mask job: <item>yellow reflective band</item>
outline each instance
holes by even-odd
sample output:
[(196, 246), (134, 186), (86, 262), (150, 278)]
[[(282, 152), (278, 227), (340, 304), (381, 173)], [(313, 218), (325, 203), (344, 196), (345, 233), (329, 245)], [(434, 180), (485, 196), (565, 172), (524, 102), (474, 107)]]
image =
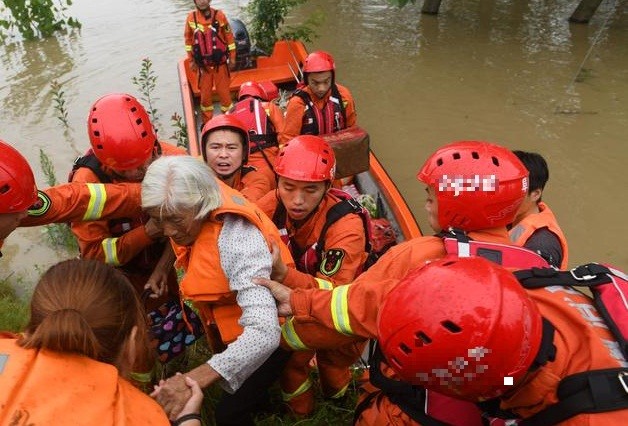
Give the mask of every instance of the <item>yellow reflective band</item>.
[(192, 50), (192, 45), (185, 45), (185, 48), (186, 52), (191, 52)]
[(87, 187), (90, 193), (90, 199), (86, 210), (83, 217), (83, 220), (96, 220), (101, 218), (104, 208), (106, 204), (107, 197), (107, 193), (104, 184), (100, 183), (86, 183)]
[(294, 350), (305, 350), (309, 349), (301, 340), (296, 332), (293, 322), (294, 317), (291, 317), (282, 325), (281, 330), (282, 335), (286, 343)]
[(230, 44), (229, 44), (227, 48), (230, 50), (235, 50), (236, 48), (236, 44), (234, 43)]
[(332, 290), (331, 311), (333, 321), (335, 329), (339, 332), (346, 335), (351, 335), (353, 334), (349, 319), (348, 308), (348, 295), (349, 285), (343, 285), (337, 287)]
[(330, 282), (319, 278), (315, 278), (315, 280), (318, 284), (319, 289), (328, 290), (332, 290), (333, 288), (333, 284)]
[(208, 111), (213, 110), (213, 105), (207, 106), (205, 106), (201, 105), (201, 111), (205, 112)]
[(338, 399), (343, 397), (347, 390), (349, 386), (349, 383), (346, 384), (346, 385), (335, 394), (330, 397), (332, 399)]
[(188, 23), (191, 29), (194, 30), (198, 29), (199, 30), (203, 32), (204, 30), (204, 26), (201, 24), (197, 24), (196, 22), (192, 21), (188, 21)]
[(286, 402), (306, 392), (307, 390), (311, 388), (312, 384), (312, 382), (310, 378), (308, 378), (305, 382), (300, 385), (294, 392), (290, 393), (282, 391), (281, 393), (283, 402)]
[(104, 252), (105, 258), (105, 263), (115, 266), (119, 266), (120, 264), (118, 260), (117, 253), (117, 244), (118, 238), (104, 238), (101, 244)]
[(232, 102), (229, 106), (225, 106), (227, 107), (221, 105), (221, 107), (220, 107), (222, 112), (226, 112), (230, 110), (233, 106), (233, 104)]

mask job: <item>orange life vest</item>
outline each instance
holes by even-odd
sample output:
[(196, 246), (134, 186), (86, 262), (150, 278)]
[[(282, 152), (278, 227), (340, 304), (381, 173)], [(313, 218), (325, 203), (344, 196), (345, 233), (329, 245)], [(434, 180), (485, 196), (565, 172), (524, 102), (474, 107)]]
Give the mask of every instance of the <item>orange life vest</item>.
[(169, 420), (161, 408), (156, 402), (119, 376), (117, 369), (112, 365), (96, 361), (87, 357), (73, 354), (64, 354), (45, 350), (25, 349), (17, 345), (15, 338), (0, 338), (0, 425), (32, 425), (37, 426), (53, 424), (63, 426), (120, 425), (152, 425), (165, 426), (169, 425)]
[[(219, 181), (222, 198), (222, 205), (211, 213), (203, 225), (199, 235), (192, 246), (179, 246), (172, 243), (177, 257), (177, 264), (185, 269), (186, 273), (180, 284), (180, 290), (183, 298), (194, 301), (206, 326), (217, 326), (221, 342), (210, 342), (215, 349), (235, 340), (244, 331), (238, 322), (242, 312), (236, 301), (236, 293), (230, 290), (228, 278), (222, 270), (218, 248), (218, 240), (222, 227), (221, 215), (228, 213), (240, 215), (255, 225), (262, 233), (270, 249), (272, 241), (279, 245), (283, 262), (290, 266), (294, 263), (288, 249), (281, 241), (279, 232), (270, 219), (254, 204), (246, 200), (241, 193)], [(212, 333), (208, 333), (208, 339), (217, 338)]]
[(212, 67), (226, 63), (229, 57), (227, 42), (219, 36), (220, 25), (216, 18), (217, 10), (211, 8), (211, 16), (210, 20), (211, 24), (204, 28), (203, 26), (198, 24), (195, 10), (193, 14), (195, 29), (193, 34), (194, 42), (192, 50), (194, 59), (197, 65)]
[(516, 245), (523, 247), (527, 241), (537, 229), (546, 228), (555, 235), (559, 239), (561, 246), (563, 255), (560, 269), (566, 269), (568, 264), (568, 247), (566, 238), (559, 225), (551, 209), (545, 203), (541, 202), (537, 205), (540, 211), (538, 214), (532, 214), (527, 216), (509, 231), (510, 240)]
[(346, 124), (347, 120), (344, 102), (337, 85), (333, 82), (330, 89), (331, 93), (322, 110), (318, 109), (307, 92), (303, 90), (297, 89), (292, 95), (301, 98), (305, 105), (305, 109), (300, 134), (310, 134), (317, 135), (330, 134), (346, 128)]

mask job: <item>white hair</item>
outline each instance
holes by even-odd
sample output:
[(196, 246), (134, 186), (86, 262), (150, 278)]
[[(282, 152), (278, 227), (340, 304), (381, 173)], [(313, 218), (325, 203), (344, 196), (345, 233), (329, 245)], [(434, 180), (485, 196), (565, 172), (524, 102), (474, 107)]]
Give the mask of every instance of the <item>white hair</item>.
[(196, 212), (195, 219), (203, 219), (212, 211), (219, 207), (222, 203), (220, 190), (215, 176), (211, 169), (201, 160), (188, 155), (181, 156), (163, 156), (155, 160), (148, 168), (142, 182), (141, 189), (142, 209), (148, 209), (159, 208), (161, 218), (165, 215), (176, 215), (191, 211)]

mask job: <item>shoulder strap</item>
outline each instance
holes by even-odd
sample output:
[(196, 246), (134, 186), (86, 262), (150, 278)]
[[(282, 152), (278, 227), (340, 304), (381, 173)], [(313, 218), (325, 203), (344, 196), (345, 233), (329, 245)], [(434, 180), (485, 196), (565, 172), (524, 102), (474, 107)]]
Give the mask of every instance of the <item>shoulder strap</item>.
[(518, 426), (537, 426), (554, 425), (582, 413), (596, 413), (612, 411), (623, 409), (628, 409), (628, 368), (613, 368), (615, 369), (594, 370), (568, 376), (559, 383), (557, 394), (559, 402), (550, 406), (531, 417), (519, 422)]
[[(371, 348), (369, 374), (371, 383), (382, 391), (393, 403), (397, 405), (409, 416), (419, 424), (425, 426), (447, 426), (447, 423), (442, 422), (430, 416), (424, 412), (425, 399), (426, 393), (425, 389), (417, 386), (413, 386), (408, 383), (392, 379), (384, 375), (381, 370), (383, 355), (376, 342)], [(356, 408), (354, 420), (357, 420), (362, 411), (367, 408), (368, 403), (373, 399), (369, 398)]]
[(316, 245), (316, 249), (320, 258), (321, 258), (325, 242), (326, 233), (329, 227), (341, 218), (350, 213), (355, 213), (361, 218), (365, 232), (365, 253), (371, 253), (371, 244), (369, 238), (370, 231), (368, 227), (367, 219), (364, 215), (363, 208), (358, 201), (351, 197), (339, 202), (329, 209), (326, 216), (326, 220)]
[(608, 267), (595, 263), (589, 263), (577, 267), (571, 270), (565, 271), (560, 271), (553, 268), (534, 268), (526, 270), (516, 271), (515, 275), (524, 288), (531, 289), (557, 285), (568, 286), (575, 286), (594, 287), (600, 284), (610, 283), (611, 279), (609, 275), (613, 273)]
[(101, 183), (111, 183), (112, 179), (102, 170), (102, 165), (93, 153), (93, 152), (75, 159), (72, 169), (74, 171), (82, 167), (85, 167), (89, 169), (97, 176)]
[(332, 83), (331, 90), (331, 94), (339, 100), (339, 104), (341, 111), (341, 113), (346, 127), (347, 118), (346, 115), (346, 109), (343, 102), (343, 99), (336, 84), (337, 83)]

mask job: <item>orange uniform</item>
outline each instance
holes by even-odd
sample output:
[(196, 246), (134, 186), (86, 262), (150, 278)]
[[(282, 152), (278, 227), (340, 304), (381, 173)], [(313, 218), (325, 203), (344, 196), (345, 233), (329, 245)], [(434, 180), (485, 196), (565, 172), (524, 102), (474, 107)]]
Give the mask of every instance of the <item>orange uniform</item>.
[[(570, 375), (591, 370), (628, 367), (628, 362), (623, 358), (619, 346), (591, 302), (590, 298), (579, 292), (567, 287), (552, 286), (534, 290), (528, 290), (528, 294), (536, 302), (542, 316), (551, 322), (555, 329), (553, 343), (556, 348), (555, 360), (549, 362), (541, 367), (519, 386), (515, 392), (508, 397), (502, 397), (500, 408), (512, 411), (522, 417), (526, 418), (557, 402), (557, 388), (560, 380)], [(598, 426), (628, 424), (628, 409), (590, 414), (579, 414), (559, 424), (566, 426)]]
[(66, 183), (38, 191), (38, 202), (28, 212), (28, 216), (20, 222), (20, 226), (35, 226), (63, 222), (90, 221), (105, 218), (116, 218), (140, 215), (141, 211), (141, 188), (139, 183), (102, 184), (98, 183)]
[[(195, 30), (200, 33), (203, 38), (207, 32), (212, 32), (219, 41), (226, 48), (222, 54), (226, 59), (227, 55), (230, 63), (235, 64), (236, 54), (234, 37), (225, 14), (220, 10), (210, 8), (210, 16), (206, 17), (203, 13), (196, 9), (188, 14), (185, 24), (184, 34), (186, 51), (190, 60), (194, 62)], [(214, 86), (219, 97), (223, 114), (232, 107), (230, 91), (230, 77), (228, 64), (223, 62), (211, 65), (205, 64), (197, 65), (199, 82), (201, 109), (204, 123), (210, 120), (213, 114), (213, 98), (212, 91)], [(212, 31), (212, 24), (216, 30)]]
[[(165, 243), (153, 240), (146, 232), (144, 225), (148, 219), (146, 215), (142, 213), (127, 218), (86, 222), (73, 222), (71, 228), (78, 241), (81, 256), (85, 258), (97, 259), (113, 266), (120, 267), (131, 281), (140, 295), (143, 291), (144, 286), (151, 275), (165, 247)], [(168, 298), (178, 294), (178, 287), (175, 273), (172, 269), (168, 283), (169, 296), (165, 295), (156, 299), (148, 299), (146, 309), (149, 311), (164, 303)], [(87, 182), (98, 183), (99, 179), (93, 171), (85, 167), (81, 167), (75, 171), (72, 178), (72, 182)], [(164, 142), (160, 142), (162, 155), (184, 155), (186, 151)]]
[[(285, 283), (292, 282), (297, 288), (300, 282), (312, 283), (302, 277), (315, 277), (333, 285), (348, 283), (354, 280), (362, 269), (367, 255), (365, 251), (366, 236), (361, 218), (355, 214), (347, 214), (328, 227), (325, 237), (325, 247), (322, 247), (323, 259), (318, 260), (321, 265), (310, 265), (311, 269), (317, 266), (318, 271), (300, 272), (307, 268), (301, 263), (309, 256), (301, 253), (317, 242), (325, 224), (328, 211), (342, 200), (334, 195), (327, 193), (312, 216), (300, 228), (295, 228), (285, 213), (281, 219), (275, 214), (279, 205), (275, 192), (271, 192), (258, 201), (258, 205), (269, 217), (273, 217), (278, 228), (285, 230), (290, 241), (289, 245), (298, 268), (289, 268)], [(282, 393), (296, 414), (308, 414), (314, 409), (314, 396), (309, 375), (310, 370), (309, 362), (315, 353), (297, 344), (290, 347), (299, 351), (293, 354), (285, 369), (281, 379)], [(316, 357), (320, 381), (325, 395), (329, 397), (339, 397), (343, 395), (351, 379), (350, 366), (358, 359), (365, 345), (352, 343), (337, 349), (320, 350), (316, 352)]]
[(273, 185), (267, 175), (253, 167), (249, 166), (244, 166), (236, 173), (233, 188), (241, 192), (246, 199), (252, 202), (256, 202), (271, 190)]
[(236, 116), (249, 129), (249, 155), (247, 163), (266, 175), (271, 183), (271, 189), (275, 188), (275, 184), (276, 178), (273, 170), (274, 164), (278, 151), (278, 133), (284, 126), (284, 118), (283, 113), (277, 104), (273, 102), (265, 102), (251, 97), (239, 101), (229, 113)]
[(342, 125), (336, 126), (338, 117), (330, 117), (324, 112), (328, 110), (338, 111), (338, 104), (334, 104), (334, 99), (332, 99), (332, 90), (330, 89), (323, 98), (319, 99), (315, 96), (309, 87), (302, 88), (301, 91), (308, 95), (310, 99), (318, 111), (317, 115), (322, 115), (323, 120), (318, 120), (318, 126), (329, 129), (334, 128), (334, 130), (328, 131), (305, 131), (303, 128), (313, 124), (310, 113), (314, 113), (301, 97), (293, 95), (289, 100), (285, 116), (285, 123), (283, 129), (279, 135), (279, 142), (281, 146), (296, 136), (302, 134), (322, 134), (331, 133), (356, 125), (356, 113), (354, 100), (349, 90), (345, 87), (339, 84), (335, 84), (338, 90), (341, 100), (335, 100), (335, 102), (340, 102), (345, 110), (346, 120)]
[(555, 216), (549, 207), (544, 202), (538, 202), (539, 213), (527, 215), (509, 231), (510, 238), (513, 244), (524, 247), (534, 232), (542, 228), (546, 228), (555, 235), (560, 242), (562, 253), (562, 259), (560, 265), (560, 269), (566, 269), (568, 265), (568, 247), (566, 238), (557, 221)]
[[(293, 332), (307, 347), (333, 347), (349, 341), (366, 338), (377, 339), (377, 325), (378, 309), (388, 294), (410, 270), (429, 260), (441, 258), (446, 254), (441, 237), (425, 236), (410, 240), (393, 247), (368, 270), (359, 276), (351, 285), (339, 286), (330, 291), (315, 289), (297, 289), (292, 293), (291, 302), (294, 317)], [(471, 403), (457, 400), (429, 391), (427, 413), (438, 419), (456, 425), (481, 425), (480, 411)], [(358, 419), (357, 425), (388, 425), (417, 424), (384, 394), (378, 394), (367, 406)], [(504, 227), (494, 229), (470, 232), (469, 236), (475, 240), (505, 244), (509, 243), (507, 231)], [(380, 391), (368, 382), (363, 388), (364, 398), (371, 393)], [(315, 282), (313, 278), (310, 283), (315, 287)]]
[(54, 425), (90, 426), (95, 424), (127, 426), (140, 425), (166, 426), (170, 424), (167, 417), (159, 405), (151, 398), (120, 377), (116, 368), (112, 365), (96, 361), (84, 356), (58, 353), (46, 350), (25, 349), (17, 345), (15, 339), (4, 336), (0, 341), (0, 419), (2, 425)]

